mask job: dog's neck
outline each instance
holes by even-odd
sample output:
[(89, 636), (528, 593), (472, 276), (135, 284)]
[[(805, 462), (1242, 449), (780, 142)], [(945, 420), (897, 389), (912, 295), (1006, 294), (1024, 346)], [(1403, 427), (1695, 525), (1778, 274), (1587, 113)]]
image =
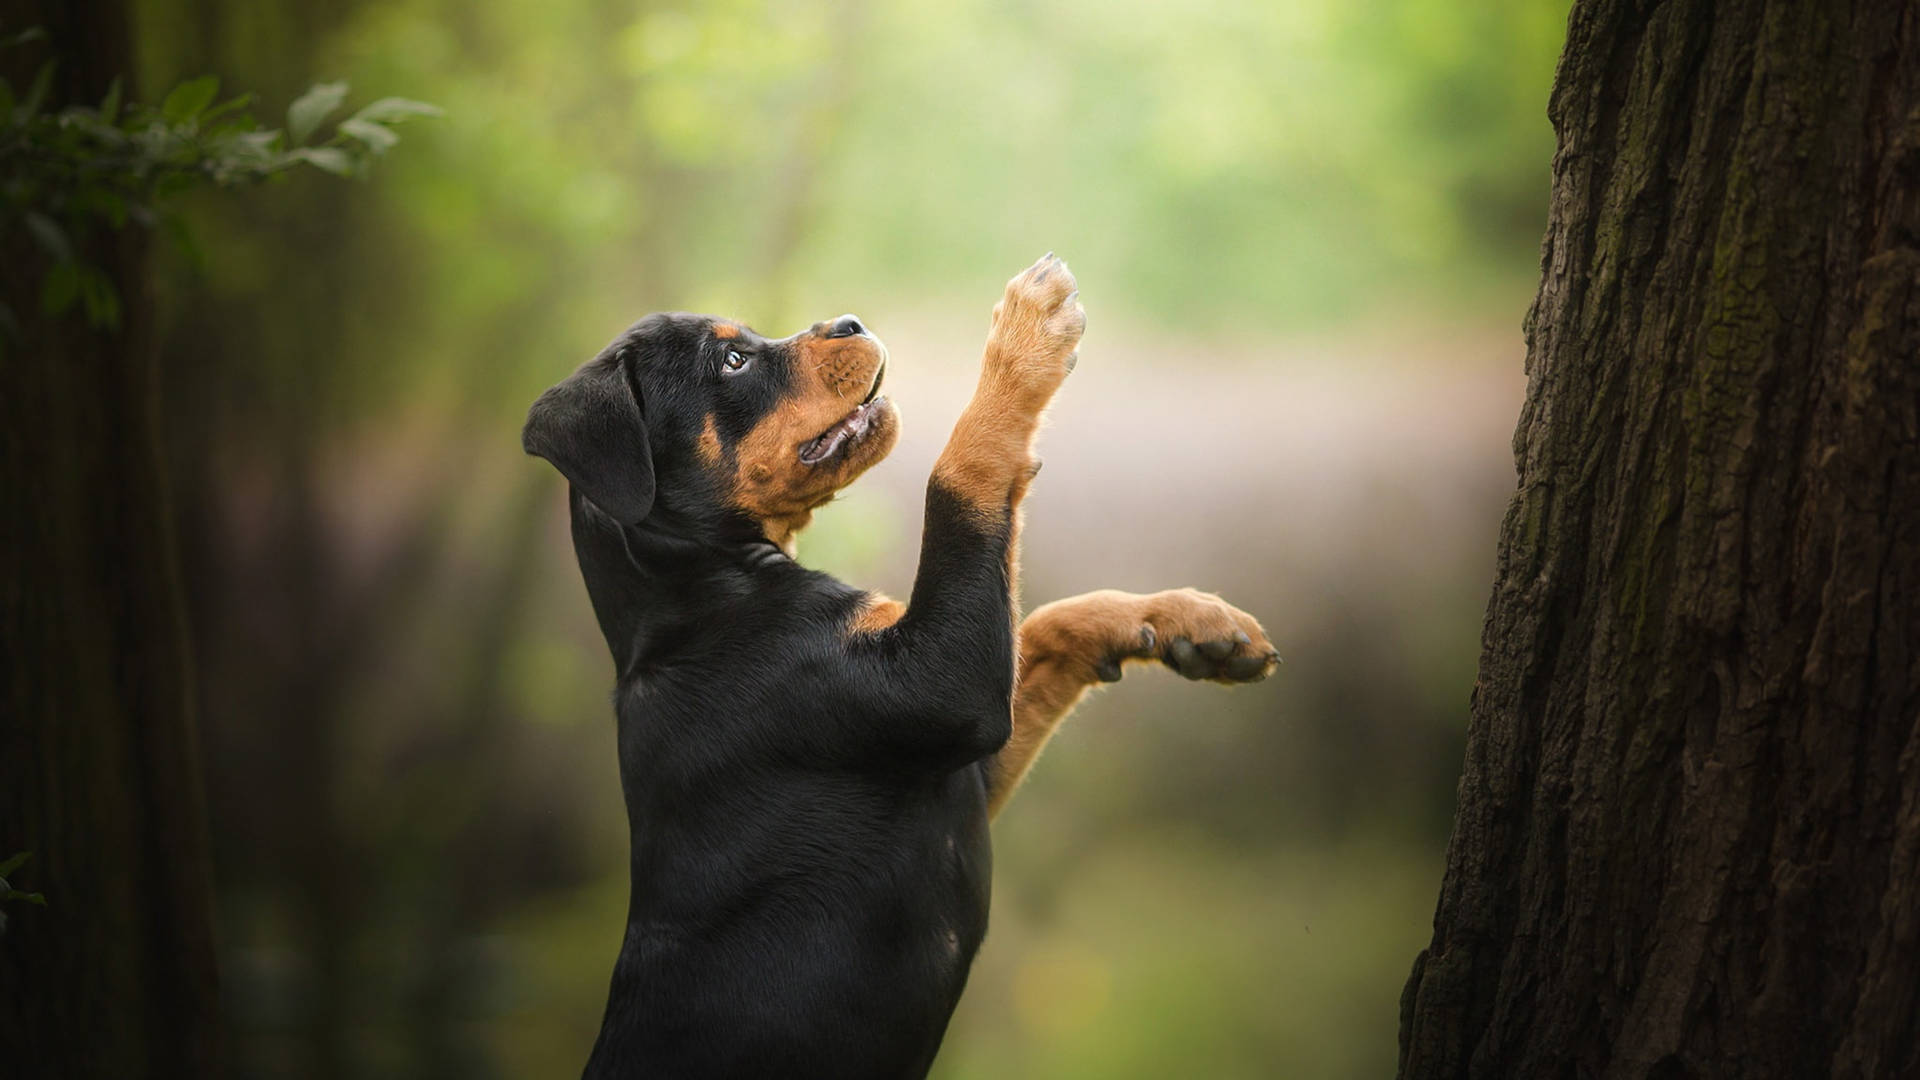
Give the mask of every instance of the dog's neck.
[(623, 525), (603, 513), (576, 492), (571, 497), (573, 543), (596, 616), (623, 679), (631, 669), (651, 664), (670, 651), (689, 626), (729, 616), (733, 600), (748, 606), (771, 580), (800, 570), (787, 553), (758, 531), (728, 531), (720, 541), (710, 523), (688, 521), (660, 509), (636, 525)]
[(810, 523), (813, 511), (809, 509), (792, 516), (765, 519), (760, 523), (761, 533), (769, 545), (789, 559), (794, 558), (797, 551), (797, 534)]

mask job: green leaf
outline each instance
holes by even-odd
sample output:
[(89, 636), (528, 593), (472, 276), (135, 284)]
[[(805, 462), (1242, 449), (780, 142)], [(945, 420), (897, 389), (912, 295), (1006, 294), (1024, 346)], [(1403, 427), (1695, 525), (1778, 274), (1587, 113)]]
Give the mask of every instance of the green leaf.
[(90, 266), (81, 268), (80, 289), (89, 323), (96, 328), (109, 329), (119, 326), (120, 306), (118, 295), (111, 279), (100, 269)]
[(436, 117), (444, 115), (444, 111), (438, 107), (428, 103), (396, 97), (388, 97), (374, 101), (357, 112), (351, 119), (379, 123), (392, 123), (407, 118), (419, 116)]
[(0, 899), (11, 901), (22, 901), (32, 903), (42, 907), (46, 907), (46, 901), (43, 894), (38, 892), (25, 892), (9, 888), (0, 893)]
[(26, 99), (21, 106), (28, 118), (37, 114), (49, 93), (57, 62), (47, 61), (38, 69)]
[(213, 101), (218, 91), (219, 83), (217, 77), (209, 75), (179, 84), (167, 95), (162, 104), (161, 111), (164, 119), (177, 124), (182, 124), (192, 120)]
[(238, 164), (267, 168), (273, 164), (281, 134), (278, 130), (235, 131), (223, 137), (221, 144), (225, 152)]
[(116, 76), (112, 81), (108, 90), (99, 108), (99, 112), (101, 119), (110, 124), (116, 121), (121, 104), (123, 88), (121, 78)]
[(398, 136), (381, 124), (351, 117), (337, 125), (340, 132), (364, 143), (370, 152), (376, 155), (382, 154), (398, 142)]
[(250, 93), (243, 93), (233, 98), (214, 106), (201, 117), (202, 126), (212, 123), (215, 119), (245, 108), (252, 104), (254, 95)]
[(289, 144), (297, 146), (304, 143), (325, 118), (341, 105), (349, 89), (347, 82), (317, 83), (290, 105), (287, 115)]
[(293, 151), (292, 156), (325, 171), (341, 176), (353, 176), (355, 171), (355, 161), (345, 150), (329, 147), (303, 147)]
[(0, 862), (0, 879), (4, 878), (17, 870), (31, 859), (32, 855), (31, 851), (21, 851)]
[(0, 49), (11, 48), (47, 38), (43, 28), (36, 26), (27, 29), (4, 39), (0, 39)]
[(108, 157), (110, 151), (117, 151), (129, 144), (129, 135), (116, 125), (102, 120), (95, 112), (79, 107), (66, 109), (61, 118), (62, 133), (72, 133), (80, 137), (63, 147), (70, 155), (86, 152), (80, 149), (86, 139), (98, 144), (90, 150), (100, 158)]
[(74, 260), (74, 254), (68, 237), (59, 224), (44, 214), (37, 211), (29, 211), (23, 215), (23, 222), (35, 240), (56, 262), (69, 263)]
[(77, 264), (68, 261), (55, 264), (43, 280), (40, 301), (42, 313), (47, 316), (59, 316), (65, 314), (79, 297), (81, 288), (81, 276)]

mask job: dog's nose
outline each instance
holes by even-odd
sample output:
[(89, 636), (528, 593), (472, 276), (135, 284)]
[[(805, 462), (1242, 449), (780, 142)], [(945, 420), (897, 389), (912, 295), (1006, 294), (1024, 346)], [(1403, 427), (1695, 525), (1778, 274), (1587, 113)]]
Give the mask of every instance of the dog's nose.
[(846, 314), (834, 320), (827, 325), (824, 336), (828, 338), (838, 338), (862, 335), (866, 333), (865, 328), (858, 318), (851, 314)]

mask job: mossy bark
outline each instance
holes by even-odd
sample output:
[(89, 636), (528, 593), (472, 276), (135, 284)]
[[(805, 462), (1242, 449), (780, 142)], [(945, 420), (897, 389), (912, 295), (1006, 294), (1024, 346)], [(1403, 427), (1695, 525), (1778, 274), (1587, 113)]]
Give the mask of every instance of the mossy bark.
[(1920, 7), (1909, 0), (1576, 0), (1550, 110), (1558, 136), (1541, 288), (1527, 322), (1529, 389), (1514, 441), (1520, 483), (1503, 527), (1453, 837), (1431, 945), (1417, 960), (1402, 1002), (1402, 1078), (1920, 1077), (1920, 325)]
[[(39, 317), (38, 291), (46, 261), (19, 230), (0, 239), (0, 296), (19, 320), (19, 336), (0, 344), (0, 859), (22, 849), (33, 854), (12, 884), (45, 894), (45, 908), (10, 903), (0, 946), (0, 1075), (29, 1077), (207, 1076), (215, 1068), (215, 979), (205, 821), (192, 720), (183, 615), (155, 425), (157, 381), (143, 232), (131, 230), (79, 239), (81, 256), (109, 273), (121, 295), (122, 322), (116, 331), (89, 328), (78, 313), (56, 320)], [(112, 77), (131, 70), (123, 4), (96, 0), (0, 3), (0, 29), (43, 26), (61, 63), (53, 101), (98, 100)], [(22, 87), (43, 55), (23, 48), (0, 60), (13, 86)]]

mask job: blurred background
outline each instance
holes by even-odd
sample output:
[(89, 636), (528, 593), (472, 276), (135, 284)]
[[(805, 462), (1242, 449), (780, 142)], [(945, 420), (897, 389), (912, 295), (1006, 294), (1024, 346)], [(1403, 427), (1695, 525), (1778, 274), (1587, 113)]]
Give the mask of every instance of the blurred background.
[(1024, 593), (1029, 606), (1094, 587), (1215, 589), (1262, 618), (1287, 662), (1275, 679), (1233, 692), (1141, 668), (1082, 707), (997, 827), (994, 923), (935, 1073), (941, 1078), (1381, 1077), (1393, 1070), (1399, 989), (1430, 931), (1499, 516), (1513, 479), (1508, 442), (1522, 389), (1520, 324), (1536, 279), (1553, 137), (1544, 115), (1566, 0), (1201, 0), (1197, 2), (421, 0), (380, 3), (146, 0), (134, 4), (142, 92), (212, 72), (269, 116), (316, 80), (349, 79), (355, 104), (392, 93), (440, 105), (362, 185), (303, 174), (244, 196), (194, 196), (187, 209), (198, 252), (158, 262), (167, 441), (185, 555), (218, 892), (218, 931), (233, 1071), (247, 1077), (575, 1075), (596, 1033), (624, 913), (626, 844), (608, 698), (613, 676), (572, 559), (560, 478), (518, 448), (528, 402), (643, 313), (677, 307), (731, 315), (774, 335), (850, 310), (890, 343), (889, 388), (908, 424), (900, 448), (802, 536), (801, 560), (902, 597), (910, 591), (925, 474), (972, 384), (988, 313), (1006, 278), (1049, 249), (1070, 259), (1090, 318), (1080, 365), (1057, 402), (1028, 516)]

